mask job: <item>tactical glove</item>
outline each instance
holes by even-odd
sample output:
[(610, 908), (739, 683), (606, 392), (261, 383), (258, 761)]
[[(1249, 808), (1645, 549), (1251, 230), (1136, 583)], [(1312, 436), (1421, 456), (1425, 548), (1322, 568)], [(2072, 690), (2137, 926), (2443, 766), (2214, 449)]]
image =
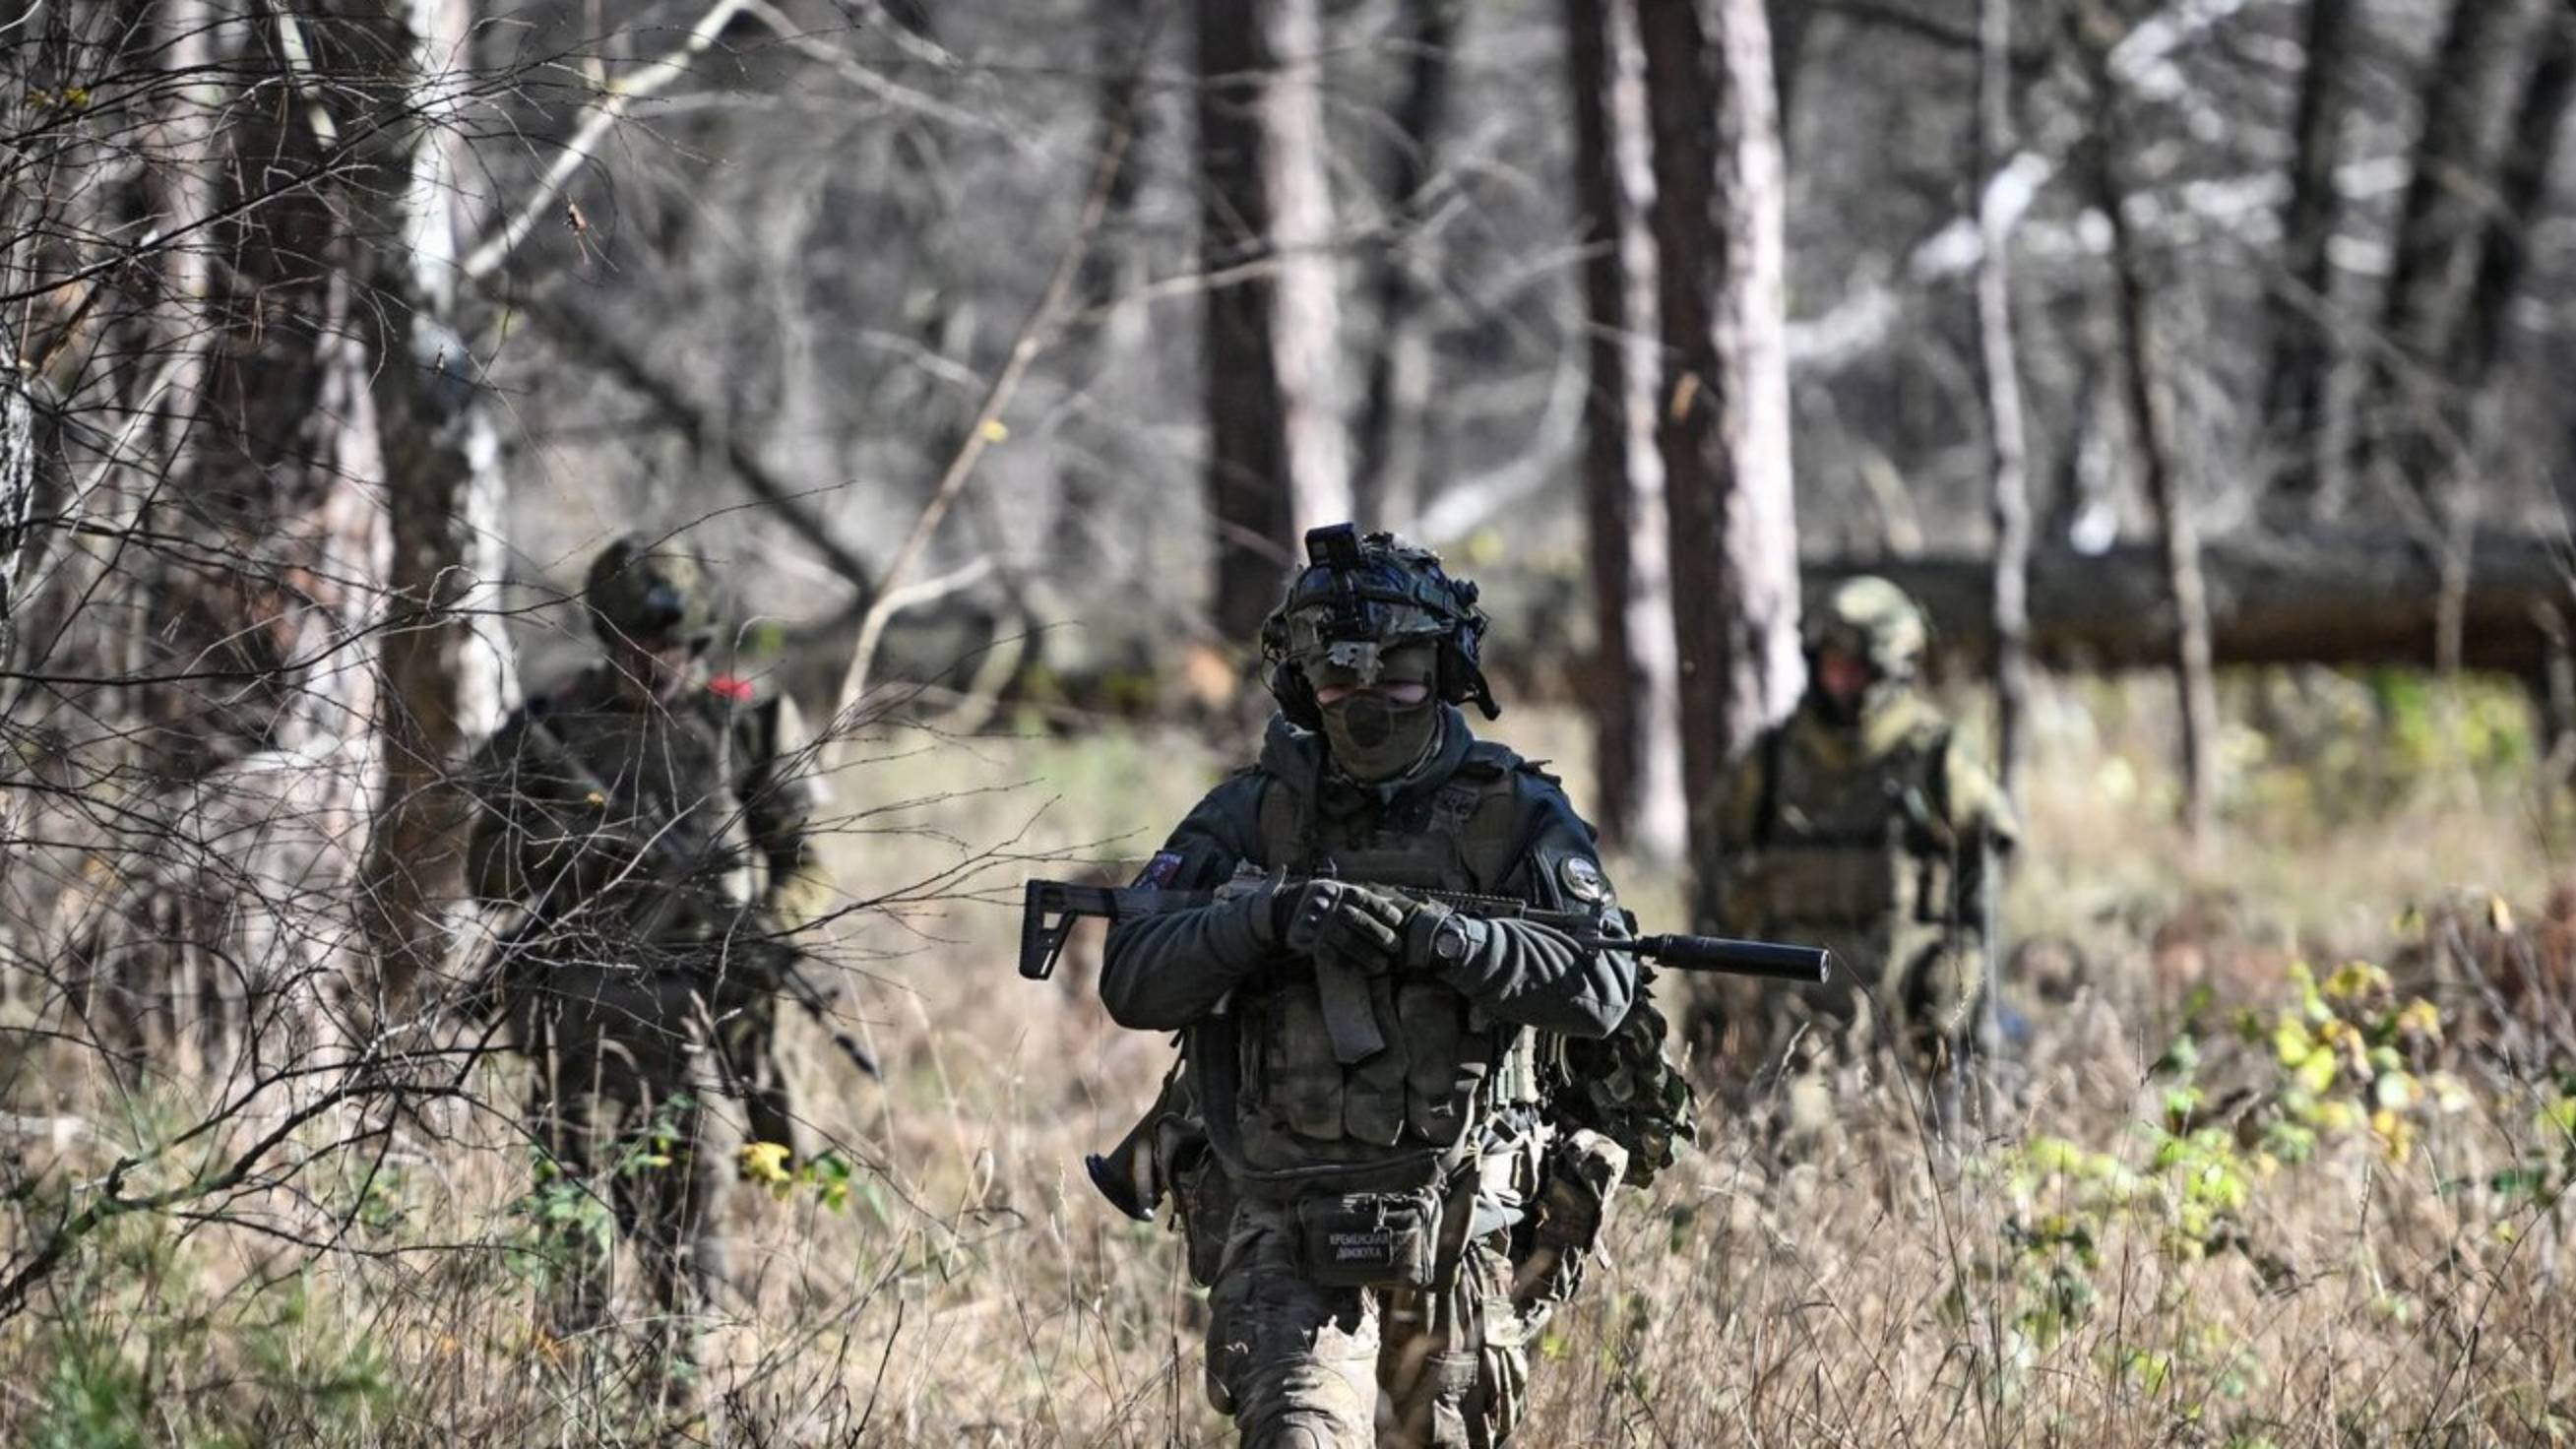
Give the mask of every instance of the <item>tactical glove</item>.
[(1486, 946), (1492, 927), (1487, 921), (1458, 911), (1438, 901), (1406, 901), (1409, 910), (1404, 921), (1401, 963), (1406, 970), (1438, 975), (1474, 959)]
[(1403, 956), (1402, 928), (1408, 904), (1392, 894), (1369, 886), (1331, 880), (1316, 880), (1276, 893), (1273, 904), (1278, 937), (1291, 952), (1311, 956), (1326, 952), (1373, 973), (1394, 968)]

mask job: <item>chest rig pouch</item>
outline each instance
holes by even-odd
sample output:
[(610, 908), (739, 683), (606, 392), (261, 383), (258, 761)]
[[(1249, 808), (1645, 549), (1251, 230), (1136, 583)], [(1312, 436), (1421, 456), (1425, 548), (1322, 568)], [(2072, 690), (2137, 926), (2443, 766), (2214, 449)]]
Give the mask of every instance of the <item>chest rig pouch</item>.
[(734, 792), (739, 763), (730, 706), (685, 695), (681, 700), (647, 709), (602, 706), (587, 699), (571, 710), (532, 700), (525, 710), (528, 774), (540, 783), (556, 832), (571, 835), (598, 830), (601, 839), (641, 845), (640, 857), (599, 851), (595, 880), (577, 882), (567, 901), (645, 941), (676, 942), (702, 939), (727, 925), (736, 906), (752, 898), (747, 838)]
[[(1438, 1206), (1376, 1201), (1386, 1191), (1408, 1201), (1447, 1179), (1474, 1150), (1472, 1127), (1493, 1105), (1535, 1097), (1534, 1048), (1526, 1031), (1491, 1021), (1445, 982), (1426, 975), (1341, 973), (1338, 982), (1290, 961), (1266, 987), (1244, 994), (1217, 1049), (1235, 1065), (1232, 1107), (1247, 1188), (1299, 1200), (1301, 1213), (1320, 1214), (1305, 1238), (1319, 1272), (1345, 1261), (1352, 1273), (1401, 1274), (1413, 1251), (1405, 1245), (1418, 1227), (1426, 1242), (1437, 1235)], [(1258, 824), (1265, 858), (1293, 876), (1320, 874), (1399, 889), (1463, 892), (1491, 890), (1509, 865), (1517, 795), (1508, 760), (1479, 755), (1424, 800), (1399, 808), (1364, 831), (1310, 822), (1305, 797), (1274, 778), (1263, 793)], [(1385, 1046), (1348, 1065), (1336, 1059), (1327, 1023), (1332, 1012), (1365, 1012)], [(1355, 1194), (1343, 1207), (1379, 1226), (1355, 1237), (1334, 1192)], [(1328, 989), (1365, 994), (1365, 999), (1326, 1003)]]
[(1878, 929), (1936, 920), (1949, 894), (1947, 849), (1940, 839), (1948, 734), (1942, 730), (1908, 742), (1882, 758), (1853, 768), (1831, 768), (1789, 742), (1782, 730), (1764, 742), (1763, 779), (1753, 834), (1759, 861), (1756, 893), (1765, 926), (1772, 931)]

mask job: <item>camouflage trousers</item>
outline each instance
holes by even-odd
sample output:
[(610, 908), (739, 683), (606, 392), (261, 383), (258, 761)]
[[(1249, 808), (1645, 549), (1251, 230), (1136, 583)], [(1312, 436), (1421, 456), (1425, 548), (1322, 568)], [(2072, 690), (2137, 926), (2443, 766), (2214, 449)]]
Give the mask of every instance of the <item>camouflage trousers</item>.
[(1809, 1157), (1840, 1135), (1845, 1096), (1863, 1082), (1893, 1080), (1925, 1093), (1934, 1126), (1946, 1136), (1966, 1116), (1987, 1110), (1981, 1059), (1992, 1059), (1982, 955), (1973, 936), (1951, 942), (1935, 929), (1899, 935), (1900, 951), (1888, 951), (1884, 937), (1832, 935), (1783, 926), (1781, 938), (1825, 945), (1835, 953), (1834, 978), (1823, 984), (1784, 988), (1719, 977), (1694, 979), (1694, 1000), (1685, 1027), (1692, 1049), (1733, 1065), (1739, 1107), (1772, 1100), (1768, 1137), (1773, 1148), (1786, 1158)]
[[(710, 1145), (708, 1101), (718, 1092), (745, 1103), (748, 1138), (794, 1144), (788, 1106), (768, 1059), (772, 1016), (765, 1002), (717, 1018), (687, 975), (563, 964), (544, 969), (541, 988), (524, 984), (513, 1003), (514, 1035), (537, 1067), (528, 1105), (529, 1128), (539, 1150), (550, 1279), (545, 1308), (548, 1330), (560, 1340), (582, 1340), (607, 1327), (615, 1285), (615, 1242), (630, 1242), (653, 1310), (646, 1335), (653, 1374), (678, 1369), (663, 1385), (667, 1397), (686, 1398), (686, 1368), (694, 1356), (694, 1325), (728, 1280), (721, 1214), (728, 1173)], [(616, 1227), (613, 1234), (593, 1226), (603, 1212)]]
[[(1624, 1167), (1625, 1153), (1594, 1133), (1580, 1132), (1552, 1151), (1536, 1138), (1478, 1163), (1450, 1195), (1440, 1278), (1430, 1287), (1355, 1288), (1319, 1285), (1306, 1274), (1294, 1207), (1244, 1198), (1236, 1206), (1210, 1301), (1207, 1360), (1209, 1399), (1235, 1419), (1245, 1449), (1486, 1449), (1506, 1443), (1521, 1419), (1528, 1383), (1528, 1346), (1554, 1307), (1572, 1294), (1601, 1230), (1608, 1193)], [(1469, 1236), (1476, 1202), (1499, 1198), (1526, 1206), (1519, 1224)]]

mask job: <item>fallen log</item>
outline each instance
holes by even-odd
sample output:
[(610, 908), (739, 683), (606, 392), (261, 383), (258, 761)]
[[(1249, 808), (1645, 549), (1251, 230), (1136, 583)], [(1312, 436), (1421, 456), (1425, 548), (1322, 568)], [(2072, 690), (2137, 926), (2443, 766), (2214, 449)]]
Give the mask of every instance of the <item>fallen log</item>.
[[(2396, 534), (2212, 541), (2205, 550), (2213, 657), (2219, 666), (2305, 663), (2354, 666), (2434, 664), (2438, 573), (2423, 551)], [(2062, 547), (2034, 552), (2029, 571), (2030, 644), (2035, 657), (2054, 668), (2106, 670), (2165, 667), (2171, 661), (2173, 629), (2161, 548), (2152, 539), (2087, 556)], [(2465, 602), (2462, 666), (2537, 679), (2566, 647), (2567, 621), (2576, 620), (2576, 544), (2526, 535), (2490, 534), (2474, 541)], [(1811, 591), (1856, 574), (1876, 574), (1896, 581), (1926, 607), (1946, 669), (1984, 668), (1993, 649), (1991, 562), (1980, 554), (1863, 561), (1842, 558), (1810, 561), (1804, 571)]]

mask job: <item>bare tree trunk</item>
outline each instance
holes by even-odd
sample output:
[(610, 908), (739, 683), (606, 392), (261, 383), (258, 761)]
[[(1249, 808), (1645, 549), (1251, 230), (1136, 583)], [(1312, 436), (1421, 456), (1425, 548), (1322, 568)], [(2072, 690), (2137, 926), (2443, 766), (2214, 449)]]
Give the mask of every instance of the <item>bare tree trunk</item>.
[(1977, 282), (1979, 349), (1991, 460), (1992, 512), (1995, 534), (1993, 568), (1993, 625), (1997, 643), (1994, 672), (1997, 706), (1996, 770), (2007, 797), (2015, 791), (2022, 759), (2029, 693), (2027, 570), (2032, 528), (2028, 491), (2026, 427), (2011, 306), (2011, 217), (1998, 179), (2012, 149), (2010, 7), (2006, 0), (1981, 0), (1976, 183), (1981, 256)]
[(1688, 813), (1682, 777), (1678, 682), (1661, 459), (1655, 452), (1654, 389), (1657, 377), (1654, 257), (1646, 222), (1653, 196), (1643, 86), (1633, 6), (1628, 0), (1563, 0), (1570, 91), (1575, 123), (1575, 170), (1586, 252), (1583, 275), (1587, 337), (1584, 487), (1593, 608), (1598, 639), (1588, 698), (1595, 736), (1596, 804), (1605, 834), (1652, 858), (1678, 860), (1686, 846)]
[(2168, 604), (2172, 614), (2172, 658), (2180, 701), (2181, 764), (2184, 781), (2182, 821), (2194, 841), (2207, 841), (2215, 824), (2217, 711), (2208, 603), (2194, 509), (2176, 465), (2171, 391), (2162, 373), (2149, 278), (2136, 229), (2126, 214), (2125, 195), (2114, 160), (2117, 134), (2097, 136), (2086, 144), (2094, 201), (2110, 224), (2116, 320), (2126, 380), (2128, 409), (2143, 479), (2162, 532)]
[[(1125, 159), (1112, 178), (1097, 239), (1087, 250), (1077, 281), (1074, 311), (1055, 350), (1054, 374), (1077, 381), (1081, 399), (1067, 418), (1068, 445), (1054, 449), (1056, 484), (1052, 523), (1041, 523), (1061, 546), (1103, 557), (1118, 556), (1114, 531), (1124, 526), (1122, 481), (1139, 475), (1146, 446), (1127, 423), (1151, 384), (1111, 360), (1152, 352), (1148, 308), (1128, 302), (1144, 279), (1144, 254), (1131, 225), (1147, 171), (1149, 107), (1142, 86), (1174, 7), (1159, 0), (1092, 0), (1093, 155), (1117, 148)], [(1022, 638), (1014, 680), (1051, 667), (1051, 656), (1068, 643), (1058, 631), (1029, 625), (1078, 613), (1047, 569), (1012, 563), (1012, 539), (1032, 537), (1030, 529), (1003, 527), (1004, 510), (990, 493), (978, 493), (973, 502), (985, 553), (1004, 565), (997, 577), (1003, 599), (1022, 622), (997, 626)], [(1132, 587), (1144, 581), (1122, 569), (1115, 576), (1083, 580), (1090, 589)]]
[(373, 398), (382, 435), (391, 556), (384, 656), (384, 803), (364, 873), (365, 918), (378, 958), (385, 1004), (398, 1011), (408, 1003), (419, 979), (442, 963), (448, 939), (440, 918), (465, 898), (462, 851), (468, 801), (453, 776), (471, 743), (495, 729), (518, 695), (510, 654), (492, 611), (504, 567), (498, 438), (481, 395), (480, 367), (463, 340), (457, 309), (462, 118), (456, 111), (472, 25), (472, 0), (409, 0), (383, 22), (381, 40), (402, 68), (417, 125), (400, 139), (410, 153), (386, 169), (409, 176), (406, 188), (375, 209), (399, 246), (366, 235), (356, 239), (380, 296), (363, 314), (372, 322)]
[(2551, 166), (2576, 87), (2576, 2), (2555, 0), (2536, 37), (2536, 59), (2518, 105), (2473, 275), (2466, 322), (2454, 344), (2455, 363), (2446, 374), (2474, 396), (2484, 393), (2505, 350), (2511, 327), (2511, 310), (2530, 269), (2533, 238), (2543, 219)]
[(1796, 114), (1794, 104), (1807, 36), (1820, 5), (1817, 0), (1766, 0), (1771, 43), (1773, 76), (1777, 100), (1777, 124), (1784, 155), (1794, 146)]
[(1761, 0), (1641, 0), (1640, 23), (1653, 142), (1654, 222), (1665, 373), (1659, 392), (1659, 447), (1665, 465), (1688, 798), (1708, 799), (1729, 760), (1793, 707), (1801, 684), (1795, 519), (1791, 485), (1783, 281), (1783, 187), (1766, 19)]
[[(1205, 298), (1203, 359), (1209, 451), (1207, 470), (1208, 505), (1215, 532), (1214, 623), (1221, 638), (1251, 640), (1275, 599), (1279, 575), (1292, 557), (1296, 537), (1284, 409), (1271, 348), (1273, 280), (1255, 276), (1210, 288)], [(1265, 50), (1250, 0), (1197, 0), (1198, 142), (1201, 194), (1200, 265), (1212, 275), (1259, 263), (1267, 252), (1271, 227), (1263, 170), (1262, 96)]]
[(2540, 225), (2556, 143), (2576, 85), (2576, 7), (2564, 0), (2550, 0), (2533, 39), (2538, 52), (2515, 112), (2486, 214), (2460, 325), (2450, 339), (2450, 361), (2441, 374), (2450, 392), (2440, 431), (2454, 446), (2422, 454), (2420, 486), (2434, 490), (2432, 512), (2442, 572), (2435, 652), (2439, 673), (2453, 675), (2464, 660), (2475, 514), (2466, 479), (2479, 467), (2488, 421), (2477, 404), (2491, 396), (2488, 385), (2507, 344), (2512, 308), (2529, 267), (2530, 239)]
[(1078, 285), (1081, 323), (1067, 330), (1066, 346), (1084, 345), (1099, 333), (1099, 315), (1116, 303), (1120, 290), (1121, 254), (1106, 242), (1119, 231), (1132, 211), (1146, 170), (1139, 162), (1146, 114), (1140, 105), (1141, 83), (1160, 29), (1160, 14), (1149, 15), (1146, 0), (1094, 0), (1092, 24), (1095, 32), (1094, 155), (1119, 147), (1128, 159), (1113, 177), (1104, 215), (1101, 241), (1085, 257)]
[(2385, 346), (2372, 367), (2369, 394), (2359, 413), (2356, 471), (2366, 478), (2382, 467), (2395, 468), (2399, 481), (2426, 505), (2433, 536), (2448, 532), (2447, 514), (2459, 502), (2447, 483), (2455, 471), (2460, 444), (2452, 382), (2440, 370), (2454, 355), (2474, 285), (2494, 154), (2510, 118), (2513, 96), (2504, 80), (2535, 11), (2535, 0), (2456, 0), (2425, 84), (2421, 128), (2395, 240), (2382, 322)]
[(1419, 238), (1431, 182), (1437, 173), (1437, 149), (1447, 107), (1461, 0), (1404, 0), (1400, 25), (1408, 51), (1406, 84), (1396, 109), (1383, 189), (1388, 203), (1387, 244), (1378, 251), (1373, 282), (1377, 335), (1367, 372), (1353, 491), (1357, 519), (1370, 528), (1412, 517), (1418, 497), (1419, 435), (1430, 392), (1430, 347), (1414, 321), (1422, 297), (1410, 250)]
[(1281, 573), (1295, 557), (1300, 528), (1348, 515), (1349, 495), (1340, 419), (1329, 392), (1339, 323), (1328, 245), (1331, 215), (1323, 168), (1320, 102), (1314, 85), (1319, 33), (1313, 0), (1199, 0), (1197, 11), (1202, 264), (1211, 274), (1254, 266), (1255, 273), (1207, 292), (1205, 355), (1209, 496), (1216, 537), (1215, 623), (1227, 639), (1251, 639), (1276, 598)]
[(1265, 181), (1270, 196), (1273, 252), (1278, 264), (1272, 341), (1286, 427), (1292, 505), (1298, 531), (1352, 517), (1349, 451), (1341, 385), (1339, 285), (1322, 105), (1320, 0), (1262, 0), (1258, 8), (1275, 70), (1263, 96)]
[(2306, 521), (2319, 500), (2340, 495), (2340, 457), (2325, 436), (2327, 389), (2341, 351), (2331, 317), (2335, 288), (2330, 245), (2341, 216), (2335, 174), (2342, 155), (2341, 135), (2350, 104), (2356, 18), (2354, 0), (2309, 0), (2304, 65), (2295, 123), (2290, 192), (2281, 216), (2283, 279), (2268, 297), (2272, 349), (2264, 411), (2267, 448), (2277, 461), (2266, 497), (2266, 513), (2285, 526)]
[[(1058, 349), (1064, 374), (1098, 383), (1109, 319), (1136, 268), (1134, 247), (1120, 244), (1145, 174), (1143, 129), (1148, 113), (1140, 104), (1141, 83), (1158, 27), (1141, 0), (1093, 0), (1095, 86), (1094, 155), (1120, 145), (1128, 159), (1112, 180), (1099, 241), (1088, 252), (1078, 280), (1078, 314)], [(1079, 459), (1069, 460), (1060, 471), (1064, 515), (1079, 526), (1105, 504), (1101, 483), (1118, 468), (1119, 440), (1108, 425), (1084, 425)], [(1046, 642), (1042, 634), (1031, 646), (1042, 651)]]
[(20, 665), (16, 647), (22, 610), (18, 588), (21, 560), (31, 544), (35, 526), (37, 485), (35, 412), (33, 404), (34, 377), (22, 367), (14, 332), (0, 319), (0, 671), (16, 671)]

